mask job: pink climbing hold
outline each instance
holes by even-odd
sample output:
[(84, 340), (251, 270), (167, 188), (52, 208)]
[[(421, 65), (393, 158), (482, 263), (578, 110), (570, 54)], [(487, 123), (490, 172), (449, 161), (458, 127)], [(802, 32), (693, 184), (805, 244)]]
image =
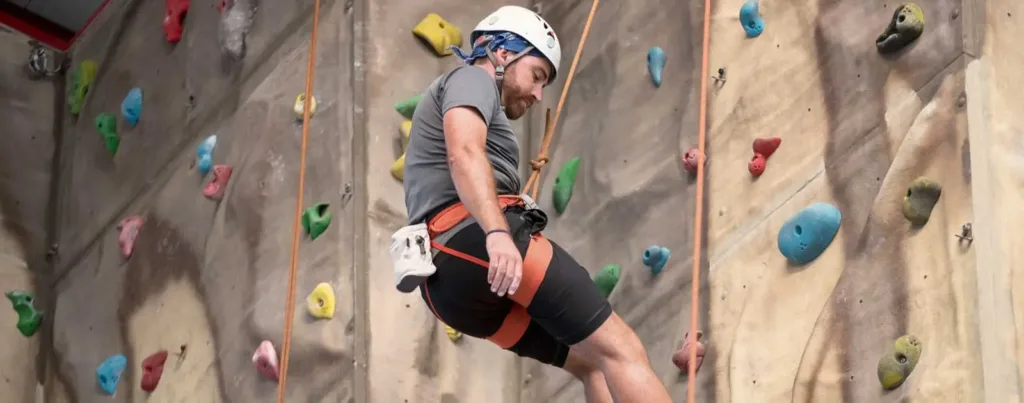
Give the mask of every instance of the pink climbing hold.
[(131, 216), (121, 220), (117, 226), (117, 230), (119, 231), (118, 241), (122, 254), (125, 258), (129, 258), (131, 255), (139, 232), (144, 221), (141, 216)]
[[(685, 342), (679, 350), (673, 354), (672, 360), (679, 370), (685, 372), (689, 372), (689, 365), (690, 353), (689, 351), (690, 345), (688, 332), (685, 336)], [(705, 355), (705, 346), (700, 341), (703, 335), (702, 331), (697, 331), (695, 335), (696, 343), (696, 355), (695, 370), (699, 371)]]
[(215, 165), (213, 168), (213, 179), (203, 188), (203, 195), (209, 199), (218, 201), (222, 199), (229, 180), (232, 173), (232, 168), (227, 165)]
[(773, 137), (769, 138), (759, 138), (754, 140), (752, 146), (754, 153), (763, 155), (765, 159), (769, 158), (778, 148), (781, 144), (781, 138), (777, 137)]
[(252, 356), (253, 363), (258, 371), (267, 378), (277, 382), (279, 379), (279, 369), (277, 353), (271, 341), (263, 340)]
[(175, 43), (179, 42), (183, 34), (183, 30), (184, 20), (190, 5), (190, 0), (165, 0), (166, 8), (165, 17), (163, 21), (163, 28), (165, 33), (166, 39), (168, 43)]
[(756, 153), (751, 159), (748, 164), (748, 169), (751, 174), (755, 177), (759, 177), (765, 171), (766, 165), (766, 157), (760, 153)]
[[(700, 153), (697, 148), (690, 148), (686, 153), (683, 158), (684, 167), (687, 171), (692, 172), (697, 172), (699, 161), (699, 157)], [(706, 155), (704, 159), (705, 165), (707, 161)]]

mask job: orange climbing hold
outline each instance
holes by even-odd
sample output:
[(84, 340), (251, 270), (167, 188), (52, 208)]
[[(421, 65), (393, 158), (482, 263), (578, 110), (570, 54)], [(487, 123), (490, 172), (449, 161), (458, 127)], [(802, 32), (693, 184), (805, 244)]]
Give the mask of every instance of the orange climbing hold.
[[(687, 333), (684, 337), (686, 340), (680, 349), (673, 354), (672, 359), (673, 362), (680, 371), (687, 372), (689, 367), (690, 351), (689, 334)], [(703, 335), (702, 331), (697, 331), (695, 335), (696, 341), (696, 359), (695, 364), (696, 370), (699, 370), (705, 355), (705, 346), (700, 341)]]

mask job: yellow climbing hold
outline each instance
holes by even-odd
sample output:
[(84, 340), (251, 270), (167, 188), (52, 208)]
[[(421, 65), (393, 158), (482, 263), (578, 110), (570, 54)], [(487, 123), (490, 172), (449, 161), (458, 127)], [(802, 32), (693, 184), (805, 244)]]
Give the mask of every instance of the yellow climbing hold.
[(885, 390), (890, 390), (895, 389), (904, 383), (916, 366), (920, 358), (922, 350), (922, 346), (919, 340), (913, 335), (905, 335), (898, 338), (879, 360), (877, 367), (877, 374), (880, 382)]
[(307, 297), (307, 309), (312, 316), (318, 319), (329, 319), (333, 318), (335, 307), (335, 296), (334, 291), (330, 284), (326, 283), (319, 283)]
[[(302, 120), (303, 118), (305, 95), (304, 93), (300, 93), (296, 98), (293, 108), (298, 120)], [(315, 96), (310, 98), (310, 119), (314, 116), (317, 111), (317, 102)]]
[(402, 147), (402, 155), (391, 165), (390, 172), (397, 180), (402, 181), (404, 180), (405, 151), (408, 145), (412, 123), (411, 121), (406, 121), (401, 124), (400, 128), (402, 137), (401, 139)]
[(450, 55), (454, 52), (448, 46), (462, 47), (462, 39), (461, 30), (456, 26), (450, 23), (435, 13), (429, 13), (426, 17), (417, 24), (412, 31), (413, 34), (431, 47), (438, 56), (445, 56)]
[(452, 342), (458, 342), (462, 337), (462, 333), (447, 325), (446, 324), (445, 328), (447, 335)]

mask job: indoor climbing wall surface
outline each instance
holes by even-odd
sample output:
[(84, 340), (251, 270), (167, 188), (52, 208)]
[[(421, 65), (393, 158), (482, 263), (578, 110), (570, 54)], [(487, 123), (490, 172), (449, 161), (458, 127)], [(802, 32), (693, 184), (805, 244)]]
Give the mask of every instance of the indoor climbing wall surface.
[(0, 347), (0, 395), (12, 401), (32, 401), (36, 390), (37, 378), (36, 358), (41, 342), (40, 327), (42, 323), (34, 313), (43, 311), (44, 307), (34, 300), (39, 294), (38, 279), (44, 274), (47, 224), (45, 218), (50, 190), (51, 160), (54, 151), (53, 120), (54, 94), (57, 86), (50, 80), (31, 81), (24, 72), (30, 48), (24, 38), (8, 32), (0, 32), (0, 116), (4, 116), (4, 144), (0, 149), (0, 260), (0, 292), (26, 292), (31, 301), (18, 297), (13, 302), (5, 296), (0, 304)]
[[(213, 8), (189, 12), (183, 39), (173, 47), (166, 44), (160, 26), (164, 4), (148, 2), (126, 16), (127, 33), (115, 40), (111, 57), (101, 58), (97, 81), (80, 120), (71, 127), (78, 139), (73, 176), (65, 224), (82, 230), (67, 236), (71, 243), (86, 242), (92, 230), (97, 238), (59, 281), (54, 341), (56, 355), (49, 390), (51, 402), (107, 401), (111, 392), (115, 401), (230, 402), (273, 401), (277, 386), (273, 362), (281, 352), (302, 128), (294, 110), (294, 99), (304, 91), (311, 14), (304, 5), (265, 3), (260, 30), (252, 31), (245, 68), (222, 76), (216, 45), (204, 43), (217, 34)], [(350, 401), (353, 364), (352, 259), (351, 168), (351, 105), (349, 39), (350, 21), (337, 2), (322, 3), (315, 84), (316, 112), (310, 123), (304, 206), (323, 204), (310, 215), (314, 236), (301, 235), (295, 310), (287, 315), (294, 323), (288, 382), (288, 401)], [(101, 135), (92, 128), (92, 118), (101, 111), (116, 115), (122, 145), (114, 157), (105, 148)], [(144, 89), (144, 106), (137, 126), (128, 129), (119, 113), (122, 97), (134, 85)], [(316, 320), (307, 310), (306, 297), (321, 283), (329, 285), (338, 301), (325, 294), (312, 303), (318, 312), (334, 303), (333, 318)], [(264, 64), (271, 65), (255, 83), (246, 80)], [(214, 148), (199, 151), (212, 134), (217, 136)], [(301, 29), (285, 27), (287, 20), (302, 20)], [(188, 109), (188, 87), (195, 97), (195, 108)], [(267, 340), (276, 352), (256, 348)], [(83, 51), (76, 59), (100, 56)]]
[[(399, 102), (422, 93), (437, 77), (462, 63), (455, 55), (438, 56), (431, 42), (418, 40), (412, 31), (433, 12), (443, 21), (430, 20), (424, 32), (443, 50), (446, 44), (459, 45), (453, 38), (460, 38), (462, 50), (469, 50), (469, 35), (476, 24), (490, 12), (506, 4), (529, 5), (525, 2), (492, 1), (472, 2), (449, 0), (420, 3), (387, 0), (369, 2), (366, 28), (367, 88), (366, 110), (368, 170), (366, 174), (368, 209), (368, 285), (363, 297), (367, 298), (370, 342), (368, 362), (370, 402), (448, 402), (517, 401), (520, 391), (520, 360), (487, 341), (465, 337), (454, 343), (446, 336), (445, 327), (427, 310), (418, 290), (406, 295), (397, 291), (388, 250), (391, 234), (408, 223), (402, 184), (388, 169), (401, 155), (401, 125), (406, 120), (394, 107)], [(520, 160), (526, 162), (530, 157), (525, 129), (528, 125), (525, 118), (513, 124), (523, 143)], [(432, 30), (445, 25), (446, 30)]]

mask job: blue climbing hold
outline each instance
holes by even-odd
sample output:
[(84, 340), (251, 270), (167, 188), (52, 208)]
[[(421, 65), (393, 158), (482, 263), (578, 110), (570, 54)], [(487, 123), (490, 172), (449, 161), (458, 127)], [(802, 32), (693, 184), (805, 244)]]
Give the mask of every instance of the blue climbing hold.
[(127, 94), (121, 105), (121, 110), (124, 121), (130, 126), (134, 127), (137, 123), (142, 111), (142, 102), (143, 96), (141, 88), (133, 88)]
[(217, 135), (211, 135), (204, 140), (197, 148), (197, 164), (200, 174), (206, 174), (212, 169), (212, 153), (217, 141)]
[(778, 247), (781, 253), (791, 262), (797, 264), (805, 264), (814, 260), (827, 249), (837, 233), (842, 219), (842, 213), (834, 206), (827, 203), (819, 202), (804, 208), (784, 223), (778, 234)]
[(662, 80), (662, 74), (666, 61), (666, 57), (663, 50), (659, 47), (655, 46), (648, 51), (647, 58), (648, 69), (652, 80), (656, 87), (660, 87)]
[(764, 26), (764, 22), (759, 13), (757, 0), (747, 0), (741, 8), (739, 18), (746, 35), (751, 38), (759, 36), (763, 32)]
[(117, 354), (109, 357), (105, 360), (97, 367), (96, 372), (97, 380), (100, 387), (106, 394), (111, 395), (115, 393), (122, 373), (127, 365), (127, 360), (125, 356), (121, 354)]
[(670, 250), (666, 247), (654, 245), (649, 247), (644, 251), (642, 260), (645, 265), (650, 268), (651, 272), (656, 275), (660, 273), (670, 257)]

